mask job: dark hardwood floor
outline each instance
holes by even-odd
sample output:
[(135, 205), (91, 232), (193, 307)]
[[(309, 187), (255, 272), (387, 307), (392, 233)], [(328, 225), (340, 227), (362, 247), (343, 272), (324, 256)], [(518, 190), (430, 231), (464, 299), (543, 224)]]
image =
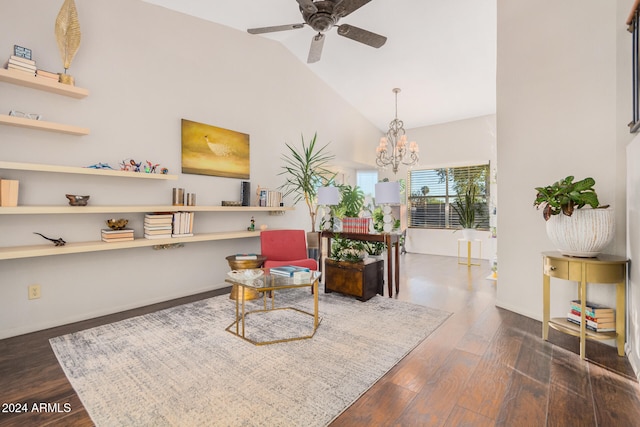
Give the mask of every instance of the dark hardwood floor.
[[(588, 361), (579, 360), (577, 339), (551, 330), (549, 342), (542, 342), (540, 322), (495, 307), (495, 282), (486, 279), (490, 272), (487, 263), (469, 268), (450, 257), (404, 254), (401, 261), (402, 273), (400, 299), (453, 312), (451, 317), (333, 422), (332, 426), (606, 426), (624, 427), (640, 426), (640, 388), (626, 358), (617, 356), (615, 348), (596, 342), (587, 342)], [(27, 403), (29, 413), (0, 413), (0, 426), (89, 426), (93, 425), (58, 364), (48, 342), (49, 338), (218, 294), (214, 291), (203, 294), (8, 339), (0, 341), (0, 410), (13, 403)], [(33, 404), (52, 404), (40, 413), (31, 411)]]

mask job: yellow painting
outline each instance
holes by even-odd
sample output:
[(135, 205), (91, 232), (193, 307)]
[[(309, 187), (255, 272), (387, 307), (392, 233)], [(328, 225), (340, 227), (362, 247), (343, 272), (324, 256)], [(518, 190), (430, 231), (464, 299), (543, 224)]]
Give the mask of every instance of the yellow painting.
[(244, 179), (249, 179), (250, 171), (250, 152), (249, 135), (243, 133), (182, 119), (182, 173), (206, 175)]

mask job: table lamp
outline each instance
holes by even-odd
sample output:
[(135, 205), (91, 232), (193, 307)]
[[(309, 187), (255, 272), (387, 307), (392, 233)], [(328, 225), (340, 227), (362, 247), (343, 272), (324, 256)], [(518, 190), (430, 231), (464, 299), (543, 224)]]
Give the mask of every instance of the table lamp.
[[(339, 188), (332, 186), (324, 186), (318, 188), (317, 195), (317, 204), (324, 206), (334, 206), (340, 204), (340, 197)], [(323, 218), (322, 224), (330, 224), (332, 230), (333, 226), (333, 216), (330, 208), (325, 211)]]
[(384, 216), (383, 218), (384, 224), (383, 228), (385, 232), (391, 232), (394, 224), (394, 219), (391, 213), (391, 209), (390, 205), (396, 205), (400, 204), (400, 186), (399, 182), (386, 181), (384, 182), (375, 183), (375, 203), (378, 205), (383, 205), (383, 210)]

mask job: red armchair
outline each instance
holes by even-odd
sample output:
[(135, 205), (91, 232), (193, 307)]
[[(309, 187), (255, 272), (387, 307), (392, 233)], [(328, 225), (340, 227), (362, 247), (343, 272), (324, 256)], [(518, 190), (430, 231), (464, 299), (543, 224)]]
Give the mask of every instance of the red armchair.
[(263, 267), (268, 268), (285, 265), (292, 265), (309, 268), (311, 270), (318, 270), (318, 264), (316, 260), (308, 257), (307, 251), (306, 234), (305, 230), (266, 230), (260, 232), (261, 246), (261, 255), (266, 257)]

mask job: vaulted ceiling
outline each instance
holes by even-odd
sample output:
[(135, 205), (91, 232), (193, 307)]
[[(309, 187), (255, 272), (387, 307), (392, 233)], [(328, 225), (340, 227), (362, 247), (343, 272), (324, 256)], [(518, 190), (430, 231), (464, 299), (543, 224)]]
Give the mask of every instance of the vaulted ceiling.
[[(402, 90), (398, 96), (398, 116), (407, 129), (495, 113), (496, 45), (496, 0), (373, 0), (338, 21), (338, 25), (348, 24), (388, 37), (386, 42), (381, 48), (374, 48), (339, 35), (335, 27), (326, 32), (321, 60), (307, 66), (382, 131), (386, 131), (395, 113), (395, 101), (392, 89), (398, 86)], [(251, 28), (304, 23), (298, 4), (295, 0), (142, 0), (147, 2), (243, 31)], [(317, 33), (309, 26), (300, 29), (257, 35), (253, 37), (268, 37), (281, 43), (306, 64), (312, 38)]]

